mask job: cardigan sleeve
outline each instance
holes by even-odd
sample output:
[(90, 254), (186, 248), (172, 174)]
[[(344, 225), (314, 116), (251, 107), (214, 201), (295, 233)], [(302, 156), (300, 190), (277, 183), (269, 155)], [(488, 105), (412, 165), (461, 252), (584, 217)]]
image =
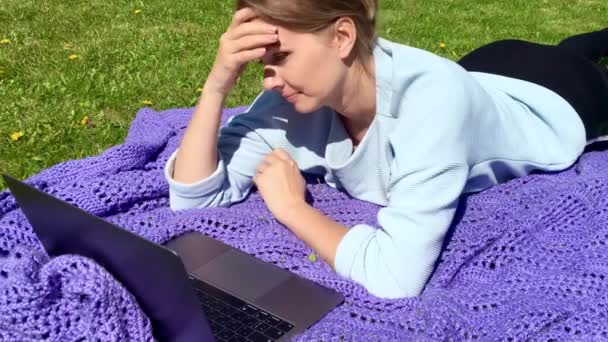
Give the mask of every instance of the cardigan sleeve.
[(378, 228), (363, 224), (353, 226), (339, 244), (336, 254), (336, 271), (342, 276), (363, 285), (371, 294), (386, 298), (396, 298), (417, 296), (423, 291), (441, 251), (444, 238), (451, 224), (469, 175), (467, 159), (468, 140), (466, 130), (470, 113), (475, 110), (474, 101), (467, 90), (467, 84), (448, 77), (441, 79), (432, 76), (423, 76), (410, 85), (399, 107), (401, 114), (395, 130), (389, 138), (394, 157), (391, 167), (388, 205), (378, 212)]
[(442, 164), (402, 174), (402, 178), (394, 187), (389, 205), (378, 212), (379, 229), (363, 224), (353, 226), (340, 243), (336, 258), (336, 270), (340, 275), (363, 285), (371, 293), (379, 297), (394, 298), (417, 296), (421, 293), (430, 276), (435, 263), (440, 253), (444, 237), (452, 221), (458, 204), (458, 200), (467, 178), (468, 168), (465, 164), (454, 162)]

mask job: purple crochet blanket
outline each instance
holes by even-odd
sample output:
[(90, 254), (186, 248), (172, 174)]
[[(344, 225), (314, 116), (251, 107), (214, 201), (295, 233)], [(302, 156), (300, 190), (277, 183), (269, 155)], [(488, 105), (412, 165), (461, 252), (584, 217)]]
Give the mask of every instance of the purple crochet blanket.
[[(192, 230), (202, 232), (263, 259), (343, 293), (347, 300), (297, 339), (304, 341), (333, 341), (544, 340), (608, 340), (608, 248), (608, 154), (603, 152), (585, 153), (576, 165), (561, 173), (531, 175), (464, 198), (437, 268), (423, 294), (415, 299), (384, 300), (368, 295), (363, 288), (339, 277), (323, 261), (308, 257), (312, 251), (272, 217), (258, 194), (254, 191), (245, 202), (226, 208), (199, 209), (176, 212), (169, 210), (168, 191), (162, 172), (165, 161), (178, 145), (193, 109), (179, 109), (160, 112), (143, 108), (133, 123), (125, 143), (95, 157), (63, 163), (44, 171), (28, 180), (33, 185), (158, 243)], [(9, 192), (0, 194), (0, 340), (5, 341), (153, 341), (149, 321), (132, 296), (108, 273), (92, 260), (70, 255), (49, 259)], [(377, 226), (377, 206), (356, 200), (325, 185), (312, 182), (308, 185), (315, 208), (347, 225), (365, 222)], [(240, 108), (226, 111), (224, 119), (237, 112)]]

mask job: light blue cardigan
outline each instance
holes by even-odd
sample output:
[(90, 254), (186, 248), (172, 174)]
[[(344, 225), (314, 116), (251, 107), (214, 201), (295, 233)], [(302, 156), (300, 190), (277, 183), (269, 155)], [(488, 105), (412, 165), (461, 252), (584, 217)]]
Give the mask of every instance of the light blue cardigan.
[(422, 50), (380, 39), (374, 51), (377, 79), (377, 113), (364, 138), (354, 153), (352, 143), (336, 112), (327, 107), (307, 115), (298, 114), (277, 92), (263, 92), (245, 113), (238, 115), (221, 131), (218, 145), (219, 165), (211, 176), (195, 184), (181, 184), (172, 179), (175, 154), (168, 161), (165, 171), (170, 187), (170, 204), (173, 209), (224, 206), (243, 200), (252, 187), (252, 178), (259, 163), (273, 149), (284, 148), (304, 171), (322, 174), (329, 185), (343, 190), (356, 198), (384, 206), (378, 213), (379, 229), (363, 224), (353, 226), (338, 246), (335, 264), (338, 274), (361, 284), (375, 296), (390, 298), (417, 296), (421, 293), (438, 258), (445, 234), (453, 219), (460, 195), (464, 192), (478, 192), (536, 169), (553, 171), (568, 168), (578, 159), (586, 144), (584, 125), (574, 109), (559, 95), (543, 87), (524, 81), (489, 74), (468, 72), (452, 61)]

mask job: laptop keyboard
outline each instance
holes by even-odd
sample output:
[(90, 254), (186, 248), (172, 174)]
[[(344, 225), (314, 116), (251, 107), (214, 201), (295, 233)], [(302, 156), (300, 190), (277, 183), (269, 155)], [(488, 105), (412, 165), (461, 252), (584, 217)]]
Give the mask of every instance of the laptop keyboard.
[(209, 321), (212, 331), (218, 342), (270, 342), (275, 341), (283, 336), (294, 327), (291, 323), (287, 322), (268, 313), (257, 307), (247, 303), (221, 290), (211, 286), (193, 277), (189, 277), (193, 284), (200, 302)]

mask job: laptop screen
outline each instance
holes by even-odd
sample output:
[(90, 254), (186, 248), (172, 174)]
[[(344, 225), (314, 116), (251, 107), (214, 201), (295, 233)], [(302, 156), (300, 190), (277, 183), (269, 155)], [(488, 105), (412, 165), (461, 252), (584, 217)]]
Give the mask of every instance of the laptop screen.
[(214, 340), (209, 326), (192, 288), (181, 260), (173, 251), (156, 244), (63, 201), (36, 189), (9, 176), (3, 175), (8, 186), (46, 251), (51, 256), (70, 254), (80, 255), (94, 260), (108, 271), (131, 292), (151, 321), (155, 338), (162, 341), (210, 341)]

